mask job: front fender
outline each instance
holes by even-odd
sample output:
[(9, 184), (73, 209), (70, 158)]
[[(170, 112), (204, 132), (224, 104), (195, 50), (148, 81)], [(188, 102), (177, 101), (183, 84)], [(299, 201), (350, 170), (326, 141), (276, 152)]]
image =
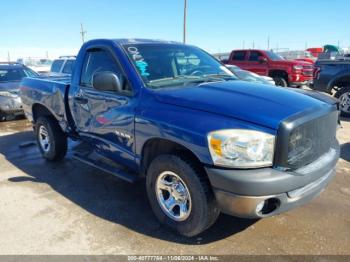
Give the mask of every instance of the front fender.
[(135, 149), (137, 158), (141, 159), (142, 151), (144, 146), (150, 139), (159, 138), (180, 144), (192, 152), (203, 164), (212, 165), (213, 163), (208, 149), (207, 134), (215, 130), (228, 129), (248, 129), (261, 131), (276, 135), (276, 131), (268, 128), (257, 126), (251, 123), (242, 121), (235, 119), (198, 110), (194, 110), (178, 106), (160, 103), (154, 101), (146, 107), (138, 109), (135, 118)]

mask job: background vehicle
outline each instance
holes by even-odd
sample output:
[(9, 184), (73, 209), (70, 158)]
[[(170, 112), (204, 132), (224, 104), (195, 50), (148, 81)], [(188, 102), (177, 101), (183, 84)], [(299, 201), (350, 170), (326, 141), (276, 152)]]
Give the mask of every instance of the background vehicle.
[(0, 63), (0, 122), (18, 115), (23, 115), (24, 113), (22, 107), (21, 100), (19, 96), (19, 84), (23, 77), (37, 77), (38, 74), (30, 69), (20, 64), (11, 62), (6, 62), (4, 63)]
[(314, 79), (314, 83), (312, 87), (314, 90), (325, 92), (333, 95), (340, 100), (340, 109), (343, 116), (350, 117), (350, 60), (318, 60), (315, 65)]
[(50, 73), (60, 74), (67, 75), (71, 75), (74, 68), (76, 57), (77, 56), (62, 56), (58, 58), (60, 59), (55, 59), (52, 64), (51, 66)]
[(227, 68), (232, 72), (233, 72), (236, 77), (241, 80), (245, 81), (258, 83), (262, 84), (275, 85), (275, 81), (270, 77), (265, 76), (261, 76), (252, 72), (245, 70), (243, 70), (237, 66), (233, 65), (226, 65)]
[(337, 102), (321, 94), (307, 96), (295, 91), (238, 81), (228, 69), (207, 53), (196, 47), (173, 42), (138, 39), (94, 40), (84, 43), (77, 57), (76, 66), (71, 78), (41, 79), (25, 78), (21, 85), (21, 95), (27, 118), (35, 124), (35, 133), (42, 156), (50, 161), (62, 159), (67, 152), (67, 136), (83, 142), (74, 151), (75, 158), (131, 182), (145, 176), (148, 197), (152, 208), (159, 221), (185, 236), (194, 236), (209, 228), (216, 220), (220, 212), (242, 217), (261, 218), (281, 213), (305, 203), (320, 193), (335, 175), (334, 169), (339, 156), (339, 145), (335, 136), (338, 123)]
[(216, 58), (218, 60), (225, 64), (226, 64), (227, 60), (228, 61), (230, 54), (229, 52), (224, 52), (226, 53), (216, 53), (211, 55)]
[(50, 70), (52, 62), (53, 61), (47, 58), (43, 58), (29, 57), (27, 58), (21, 58), (17, 59), (17, 62), (26, 66), (36, 72), (40, 74), (43, 73), (48, 73)]
[(311, 56), (318, 58), (319, 54), (323, 53), (323, 48), (321, 47), (318, 47), (314, 48), (309, 48), (305, 50), (308, 51), (313, 55)]
[(313, 76), (313, 65), (309, 63), (301, 61), (287, 60), (276, 54), (270, 51), (254, 50), (233, 50), (227, 63), (228, 64), (236, 65), (245, 70), (251, 71), (260, 75), (272, 77), (275, 81), (276, 85), (285, 87), (290, 86), (295, 87), (299, 87), (303, 85), (308, 85), (312, 82)]

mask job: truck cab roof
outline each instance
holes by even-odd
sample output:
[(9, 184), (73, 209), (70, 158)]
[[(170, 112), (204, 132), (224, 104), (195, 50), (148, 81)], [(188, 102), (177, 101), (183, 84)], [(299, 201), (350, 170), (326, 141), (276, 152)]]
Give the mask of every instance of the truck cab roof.
[[(173, 41), (161, 40), (147, 39), (135, 38), (137, 39), (130, 38), (128, 39), (111, 39), (111, 41), (113, 41), (118, 44), (122, 45), (127, 44), (150, 44), (154, 43), (163, 44), (182, 44), (184, 43)], [(103, 40), (107, 40), (109, 39), (105, 39)], [(98, 41), (97, 39), (96, 41)]]

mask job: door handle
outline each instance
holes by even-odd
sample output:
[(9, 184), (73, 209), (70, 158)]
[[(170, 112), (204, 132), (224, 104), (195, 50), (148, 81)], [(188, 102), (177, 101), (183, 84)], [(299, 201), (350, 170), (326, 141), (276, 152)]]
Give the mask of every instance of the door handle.
[(87, 104), (88, 103), (88, 99), (85, 98), (81, 96), (75, 96), (74, 99), (75, 102), (82, 104)]

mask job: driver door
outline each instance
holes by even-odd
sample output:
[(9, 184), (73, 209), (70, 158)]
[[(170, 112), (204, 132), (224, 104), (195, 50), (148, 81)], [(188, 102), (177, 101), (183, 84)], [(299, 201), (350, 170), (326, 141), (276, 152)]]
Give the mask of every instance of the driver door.
[[(136, 100), (133, 96), (131, 86), (125, 76), (117, 58), (108, 49), (100, 48), (95, 48), (87, 50), (84, 60), (79, 87), (75, 85), (74, 90), (72, 108), (72, 116), (76, 124), (77, 131), (81, 137), (96, 149), (101, 154), (110, 159), (118, 161), (122, 161), (128, 165), (133, 166), (134, 162), (134, 110), (136, 106)], [(93, 78), (95, 73), (110, 72), (115, 74), (120, 79), (122, 90), (117, 91), (113, 90), (97, 90), (93, 85)]]
[(261, 52), (257, 51), (250, 51), (249, 54), (248, 58), (249, 64), (249, 68), (246, 69), (257, 74), (262, 75), (268, 75), (268, 71), (267, 69), (268, 67), (267, 62), (261, 62), (260, 58), (263, 58), (264, 56)]

